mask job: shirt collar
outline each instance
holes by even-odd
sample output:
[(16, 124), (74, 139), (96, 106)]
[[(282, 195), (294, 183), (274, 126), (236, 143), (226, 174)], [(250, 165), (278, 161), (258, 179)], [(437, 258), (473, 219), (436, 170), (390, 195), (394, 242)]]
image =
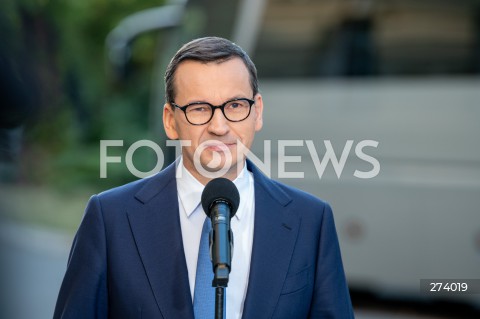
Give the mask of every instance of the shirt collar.
[[(201, 200), (201, 195), (203, 191), (204, 187), (185, 167), (183, 164), (183, 157), (180, 157), (176, 169), (176, 175), (177, 189), (179, 200), (188, 218), (190, 217), (200, 204)], [(253, 177), (251, 173), (247, 170), (246, 163), (238, 176), (233, 182), (239, 191), (240, 197), (240, 202), (238, 210), (234, 217), (240, 220), (245, 213), (246, 202), (250, 200), (251, 188), (253, 183), (251, 181)]]

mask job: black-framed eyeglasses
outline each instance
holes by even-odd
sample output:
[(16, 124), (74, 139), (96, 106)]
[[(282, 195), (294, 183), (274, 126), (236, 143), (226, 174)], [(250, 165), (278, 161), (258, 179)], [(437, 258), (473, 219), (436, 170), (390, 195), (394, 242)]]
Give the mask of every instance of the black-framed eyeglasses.
[(250, 114), (251, 108), (256, 101), (246, 98), (238, 98), (227, 101), (221, 105), (215, 106), (207, 102), (196, 102), (190, 103), (184, 106), (180, 106), (173, 102), (170, 104), (183, 111), (188, 122), (193, 125), (203, 125), (209, 122), (212, 118), (216, 109), (220, 109), (227, 120), (234, 122), (239, 122), (245, 120)]

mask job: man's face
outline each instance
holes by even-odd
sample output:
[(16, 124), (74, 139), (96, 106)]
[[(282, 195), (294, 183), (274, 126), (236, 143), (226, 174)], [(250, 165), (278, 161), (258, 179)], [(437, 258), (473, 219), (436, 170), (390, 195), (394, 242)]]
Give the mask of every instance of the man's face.
[[(255, 132), (260, 130), (262, 126), (262, 118), (263, 104), (261, 95), (257, 94), (253, 99), (255, 103), (252, 107), (250, 115), (244, 120), (240, 122), (231, 122), (226, 119), (220, 109), (216, 109), (211, 121), (203, 125), (192, 125), (186, 120), (185, 113), (179, 109), (175, 109), (169, 104), (165, 104), (163, 117), (165, 130), (169, 139), (177, 139), (190, 141), (192, 145), (181, 148), (185, 167), (201, 182), (206, 183), (210, 178), (203, 176), (194, 166), (195, 151), (202, 143), (203, 152), (198, 152), (200, 165), (207, 171), (216, 171), (224, 167), (229, 151), (232, 159), (232, 163), (224, 177), (234, 179), (237, 175), (237, 168), (243, 165), (243, 155), (237, 160), (237, 154), (240, 150), (239, 141), (250, 150), (254, 138)], [(240, 58), (235, 58), (219, 63), (215, 62), (207, 63), (187, 60), (180, 63), (175, 73), (175, 104), (182, 106), (194, 102), (207, 102), (213, 105), (220, 105), (229, 100), (237, 98), (245, 98), (252, 99), (253, 94), (249, 79), (248, 69)], [(218, 144), (226, 145), (228, 150)], [(211, 167), (214, 162), (219, 165)]]

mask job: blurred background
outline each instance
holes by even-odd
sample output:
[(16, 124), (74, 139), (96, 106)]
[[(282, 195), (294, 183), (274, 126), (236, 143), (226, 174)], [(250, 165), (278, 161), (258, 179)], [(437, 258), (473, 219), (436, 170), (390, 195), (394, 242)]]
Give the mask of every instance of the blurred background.
[[(0, 281), (1, 318), (50, 318), (66, 266), (70, 245), (87, 201), (92, 194), (137, 179), (125, 166), (126, 150), (137, 140), (147, 139), (159, 144), (167, 162), (174, 160), (174, 148), (165, 146), (161, 115), (164, 100), (163, 75), (168, 60), (183, 43), (200, 36), (213, 35), (229, 38), (244, 48), (256, 64), (265, 105), (264, 128), (257, 136), (252, 152), (262, 160), (271, 153), (273, 169), (270, 176), (277, 179), (278, 139), (311, 140), (321, 161), (326, 149), (324, 141), (329, 140), (339, 159), (348, 140), (354, 140), (341, 175), (329, 163), (320, 179), (306, 144), (287, 148), (287, 155), (301, 156), (301, 162), (286, 164), (287, 172), (304, 172), (304, 177), (281, 180), (331, 202), (357, 318), (480, 318), (480, 294), (449, 294), (440, 296), (420, 292), (420, 279), (480, 279), (480, 79), (480, 1), (474, 0), (355, 0), (193, 0), (189, 1), (129, 0), (3, 0), (0, 12)], [(371, 164), (357, 156), (353, 148), (364, 139), (378, 141), (378, 146), (363, 151), (380, 162), (380, 173), (372, 179), (355, 178), (354, 171), (371, 171)], [(109, 147), (108, 156), (121, 156), (122, 162), (107, 165), (107, 178), (100, 178), (100, 140), (123, 140), (123, 147)], [(148, 173), (157, 163), (156, 153), (146, 146), (135, 150), (132, 160), (137, 169)], [(265, 151), (263, 140), (271, 140), (271, 151)]]

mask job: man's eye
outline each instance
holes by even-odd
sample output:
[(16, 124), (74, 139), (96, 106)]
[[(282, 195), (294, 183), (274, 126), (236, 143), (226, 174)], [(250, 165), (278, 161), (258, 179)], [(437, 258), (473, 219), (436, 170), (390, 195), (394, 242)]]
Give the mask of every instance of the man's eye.
[(229, 103), (227, 106), (227, 108), (233, 110), (240, 109), (245, 107), (244, 103), (243, 103), (240, 101), (236, 101)]
[(188, 112), (193, 112), (197, 113), (206, 112), (208, 111), (208, 106), (204, 105), (199, 105), (195, 106), (191, 106), (188, 108)]

